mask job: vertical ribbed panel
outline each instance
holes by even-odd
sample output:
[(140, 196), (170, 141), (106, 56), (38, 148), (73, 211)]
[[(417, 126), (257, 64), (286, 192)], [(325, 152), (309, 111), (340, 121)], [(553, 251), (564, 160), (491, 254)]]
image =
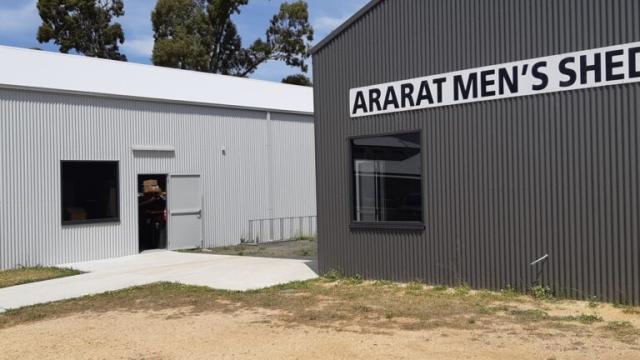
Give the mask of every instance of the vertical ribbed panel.
[[(453, 284), (461, 280), (475, 286), (497, 289), (510, 285), (523, 289), (536, 281), (536, 271), (527, 264), (549, 253), (550, 261), (544, 265), (541, 280), (558, 292), (577, 297), (598, 296), (607, 300), (640, 302), (640, 256), (638, 227), (640, 220), (640, 186), (638, 157), (640, 150), (640, 86), (626, 85), (487, 102), (354, 119), (349, 118), (348, 92), (351, 88), (507, 62), (636, 41), (640, 41), (640, 3), (635, 0), (401, 0), (381, 2), (314, 56), (319, 255), (321, 271), (337, 267), (349, 274)], [(351, 212), (348, 137), (423, 129), (424, 188), (426, 229), (422, 232), (375, 231), (350, 231)]]
[[(268, 217), (268, 199), (267, 122), (265, 112), (221, 109), (206, 107), (0, 89), (0, 268), (79, 261), (134, 254), (138, 252), (137, 213), (137, 174), (202, 174), (204, 190), (203, 225), (205, 246), (219, 246), (235, 244), (248, 235), (248, 220)], [(272, 169), (276, 175), (272, 179), (277, 196), (272, 207), (279, 216), (300, 216), (315, 215), (315, 178), (313, 136), (313, 120), (311, 116), (272, 114), (273, 137), (277, 156)], [(120, 162), (120, 223), (79, 226), (61, 226), (60, 160), (116, 160)], [(132, 145), (173, 145), (176, 150), (174, 154), (132, 151)], [(223, 145), (226, 149), (226, 156), (221, 155)]]
[(274, 218), (296, 216), (316, 216), (316, 186), (314, 148), (313, 118), (293, 115), (271, 113), (272, 123), (272, 151), (273, 157), (271, 166), (273, 179), (272, 183), (278, 185), (273, 187), (273, 200), (274, 210), (272, 216)]

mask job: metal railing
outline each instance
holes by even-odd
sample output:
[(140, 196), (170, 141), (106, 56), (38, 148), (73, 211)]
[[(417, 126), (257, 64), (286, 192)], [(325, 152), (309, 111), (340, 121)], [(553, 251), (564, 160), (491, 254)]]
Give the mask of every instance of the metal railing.
[(270, 242), (284, 241), (310, 237), (315, 237), (317, 229), (317, 216), (311, 216), (281, 217), (280, 218), (260, 219), (249, 220), (249, 233), (247, 242), (256, 244)]

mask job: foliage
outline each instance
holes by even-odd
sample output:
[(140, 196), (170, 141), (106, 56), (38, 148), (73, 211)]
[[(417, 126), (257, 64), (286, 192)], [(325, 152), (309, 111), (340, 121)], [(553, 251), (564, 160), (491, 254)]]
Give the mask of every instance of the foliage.
[(454, 289), (454, 293), (459, 296), (467, 296), (470, 292), (470, 288), (467, 284), (463, 283), (462, 283)]
[(302, 74), (294, 74), (296, 75), (291, 75), (286, 77), (282, 80), (282, 84), (283, 83), (294, 85), (305, 86), (311, 87), (312, 86), (312, 82), (311, 81), (306, 75)]
[(245, 77), (251, 74), (263, 63), (270, 60), (283, 61), (288, 65), (299, 68), (305, 73), (308, 69), (306, 63), (310, 43), (313, 39), (313, 30), (309, 22), (308, 4), (301, 0), (282, 4), (279, 11), (272, 19), (263, 39), (257, 39), (248, 47), (242, 46), (242, 40), (231, 17), (241, 13), (241, 7), (247, 5), (249, 0), (159, 0), (152, 14), (152, 19), (155, 43), (152, 60), (155, 65)]
[(208, 35), (205, 19), (205, 15), (202, 10), (203, 1), (185, 0), (159, 0), (151, 15), (155, 41), (152, 58), (153, 64), (182, 69), (196, 70), (208, 67), (208, 50), (204, 42)]
[(553, 294), (550, 288), (545, 286), (538, 285), (533, 287), (530, 290), (531, 295), (536, 299), (541, 300), (549, 300), (553, 299)]
[(126, 61), (126, 56), (120, 53), (119, 47), (125, 40), (123, 30), (120, 24), (112, 22), (114, 17), (119, 17), (125, 14), (123, 0), (38, 0), (37, 7), (42, 23), (38, 30), (37, 39), (40, 43), (46, 43), (52, 41), (58, 46), (60, 52), (67, 53), (73, 50), (87, 56)]

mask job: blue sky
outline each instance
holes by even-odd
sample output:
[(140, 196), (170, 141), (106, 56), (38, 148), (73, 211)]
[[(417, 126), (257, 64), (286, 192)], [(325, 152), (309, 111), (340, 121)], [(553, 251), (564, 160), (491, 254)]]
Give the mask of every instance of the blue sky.
[[(41, 22), (36, 9), (36, 0), (0, 0), (0, 45), (6, 45), (20, 47), (39, 47), (53, 51), (58, 51), (53, 44), (39, 44), (36, 38), (37, 28)], [(116, 20), (124, 26), (126, 40), (122, 50), (131, 62), (150, 63), (150, 56), (153, 43), (150, 14), (157, 0), (125, 0), (125, 7), (126, 15)], [(315, 42), (319, 41), (336, 27), (359, 9), (366, 4), (367, 0), (308, 0), (312, 24), (316, 31)], [(249, 44), (259, 37), (263, 37), (270, 19), (277, 11), (283, 0), (250, 0), (249, 5), (243, 8), (242, 13), (234, 19), (245, 44)], [(278, 62), (270, 62), (262, 65), (251, 77), (265, 80), (278, 81), (290, 74), (296, 73), (296, 70)]]

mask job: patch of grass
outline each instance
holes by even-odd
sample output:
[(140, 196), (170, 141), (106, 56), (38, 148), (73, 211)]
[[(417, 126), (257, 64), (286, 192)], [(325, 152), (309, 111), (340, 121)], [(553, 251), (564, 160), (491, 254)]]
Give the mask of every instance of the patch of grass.
[(502, 288), (501, 293), (504, 297), (509, 298), (514, 298), (518, 297), (522, 295), (518, 290), (514, 288), (510, 285), (508, 285), (503, 289)]
[(589, 300), (588, 305), (591, 308), (597, 308), (599, 305), (599, 301), (597, 297), (596, 296), (592, 296), (587, 300)]
[(468, 295), (470, 291), (470, 287), (466, 284), (463, 283), (456, 287), (454, 290), (455, 295), (460, 296), (466, 296)]
[(640, 308), (622, 304), (614, 304), (613, 306), (616, 308), (621, 309), (623, 313), (627, 314), (636, 315), (640, 315)]
[(343, 277), (342, 273), (340, 271), (333, 269), (325, 273), (323, 276), (324, 279), (329, 282), (334, 282), (342, 279)]
[(605, 327), (604, 325), (604, 330), (611, 334), (617, 339), (623, 342), (632, 344), (636, 344), (640, 335), (640, 330), (634, 327), (630, 322), (626, 321), (609, 321)]
[(608, 330), (617, 331), (622, 329), (626, 329), (633, 328), (633, 325), (628, 321), (609, 321), (606, 326)]
[(432, 290), (438, 292), (446, 291), (450, 288), (448, 286), (444, 285), (437, 285), (433, 286)]
[(46, 267), (25, 267), (4, 271), (0, 271), (0, 288), (14, 286), (29, 283), (76, 275), (83, 273), (76, 270), (66, 268)]
[(390, 286), (394, 285), (394, 283), (388, 280), (377, 280), (373, 282), (374, 287), (375, 286)]
[(585, 324), (591, 324), (597, 322), (602, 322), (603, 320), (601, 316), (590, 314), (583, 314), (575, 316), (574, 315), (562, 316), (551, 316), (546, 312), (542, 310), (536, 309), (527, 309), (525, 310), (518, 309), (509, 311), (511, 314), (523, 320), (532, 322), (545, 321), (575, 322), (579, 322)]
[(531, 296), (538, 300), (552, 300), (553, 298), (553, 294), (550, 288), (546, 286), (537, 285), (537, 286), (532, 287), (529, 291), (530, 292)]
[(589, 324), (597, 322), (602, 322), (603, 318), (597, 315), (593, 314), (582, 314), (578, 316), (576, 316), (560, 317), (566, 321), (578, 321), (587, 324)]
[(508, 313), (510, 310), (512, 308), (506, 305), (488, 306), (480, 302), (475, 303), (478, 307), (478, 311), (482, 314), (495, 314), (501, 312)]
[(424, 286), (422, 283), (416, 282), (411, 282), (407, 284), (405, 290), (406, 288), (407, 292), (417, 292), (422, 291), (424, 290)]
[(357, 274), (351, 277), (349, 277), (343, 278), (343, 282), (349, 285), (359, 285), (363, 283), (364, 281), (363, 277), (361, 275)]
[(512, 311), (511, 309), (510, 314), (516, 317), (526, 321), (538, 321), (547, 320), (550, 316), (545, 312), (538, 309), (529, 309), (523, 310), (517, 309)]
[(288, 240), (290, 241), (315, 241), (316, 239), (316, 237), (315, 236), (305, 235), (298, 235), (290, 239)]

